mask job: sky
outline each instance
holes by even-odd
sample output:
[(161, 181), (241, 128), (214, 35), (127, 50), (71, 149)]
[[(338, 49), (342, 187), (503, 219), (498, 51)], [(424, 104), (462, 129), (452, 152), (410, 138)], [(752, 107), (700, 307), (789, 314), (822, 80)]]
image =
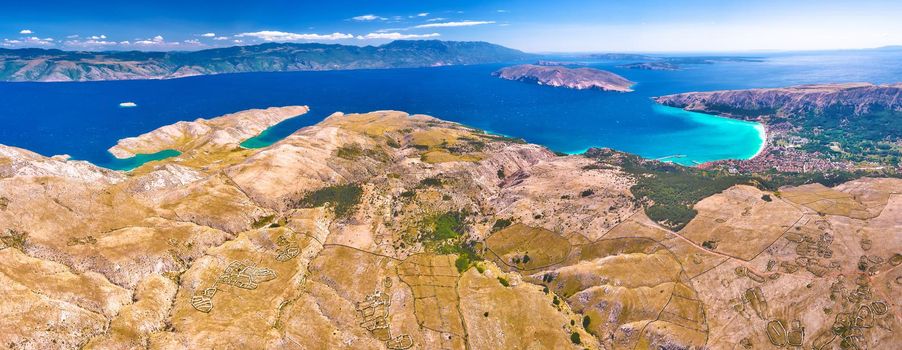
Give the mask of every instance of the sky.
[(182, 0), (128, 1), (11, 1), (3, 0), (0, 4), (0, 48), (40, 47), (73, 50), (198, 50), (207, 48), (275, 42), (319, 42), (358, 45), (377, 45), (398, 39), (425, 39), (486, 41), (530, 52), (725, 52), (771, 50), (808, 50), (868, 48), (902, 44), (902, 0), (633, 0), (629, 1), (587, 0), (526, 1), (522, 0), (458, 0), (454, 1), (410, 0), (349, 1), (344, 0), (292, 1), (287, 0), (197, 1)]

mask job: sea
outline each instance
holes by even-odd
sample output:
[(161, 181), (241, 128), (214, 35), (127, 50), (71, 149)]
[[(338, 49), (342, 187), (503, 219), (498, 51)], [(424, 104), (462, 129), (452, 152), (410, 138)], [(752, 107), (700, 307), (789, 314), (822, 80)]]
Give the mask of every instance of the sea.
[[(902, 49), (811, 52), (753, 53), (723, 53), (730, 56), (757, 57), (758, 61), (684, 65), (684, 70), (670, 71), (635, 70), (617, 67), (631, 61), (602, 61), (575, 55), (560, 55), (546, 59), (564, 60), (611, 71), (637, 82), (630, 93), (564, 89), (495, 78), (490, 73), (506, 65), (498, 64), (399, 69), (226, 74), (162, 80), (44, 83), (0, 83), (0, 144), (24, 148), (48, 156), (64, 154), (111, 169), (128, 170), (149, 161), (179, 155), (174, 150), (127, 159), (115, 159), (107, 150), (122, 138), (135, 136), (178, 121), (209, 118), (245, 109), (292, 105), (309, 105), (311, 112), (282, 122), (242, 144), (250, 148), (265, 147), (304, 127), (313, 125), (335, 112), (354, 113), (382, 110), (400, 110), (415, 114), (425, 114), (539, 144), (558, 152), (576, 154), (593, 147), (606, 147), (689, 166), (722, 159), (749, 159), (761, 150), (765, 137), (762, 125), (657, 105), (652, 97), (694, 91), (779, 87), (802, 84), (841, 82), (893, 83), (902, 81)], [(135, 107), (120, 107), (123, 102), (135, 102)]]

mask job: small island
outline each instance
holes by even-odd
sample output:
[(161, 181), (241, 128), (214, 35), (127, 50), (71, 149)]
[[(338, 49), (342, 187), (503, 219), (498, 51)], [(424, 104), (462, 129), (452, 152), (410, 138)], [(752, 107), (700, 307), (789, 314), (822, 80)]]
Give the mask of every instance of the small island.
[(607, 71), (591, 68), (569, 68), (561, 66), (543, 66), (527, 64), (503, 68), (491, 74), (494, 76), (509, 80), (533, 82), (543, 85), (576, 89), (591, 89), (595, 88), (605, 91), (629, 92), (633, 91), (630, 87), (635, 83), (621, 76)]
[(648, 70), (663, 71), (672, 71), (681, 70), (682, 68), (678, 65), (666, 62), (653, 61), (651, 62), (644, 62), (621, 65), (619, 67), (623, 68), (632, 69)]

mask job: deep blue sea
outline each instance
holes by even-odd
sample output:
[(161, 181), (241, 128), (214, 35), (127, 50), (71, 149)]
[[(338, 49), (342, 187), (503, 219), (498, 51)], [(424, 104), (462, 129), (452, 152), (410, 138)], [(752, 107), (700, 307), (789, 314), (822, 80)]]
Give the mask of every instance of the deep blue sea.
[[(651, 158), (681, 155), (669, 160), (688, 165), (711, 160), (751, 157), (760, 149), (759, 125), (657, 106), (650, 97), (679, 92), (783, 86), (807, 83), (866, 81), (875, 83), (902, 82), (902, 50), (871, 50), (808, 53), (742, 54), (765, 58), (765, 62), (728, 62), (688, 66), (682, 71), (648, 71), (617, 68), (622, 62), (588, 62), (594, 67), (608, 69), (638, 83), (632, 93), (573, 90), (502, 80), (489, 75), (504, 65), (486, 65), (407, 69), (234, 74), (162, 80), (61, 83), (0, 83), (0, 143), (24, 148), (46, 155), (64, 154), (110, 168), (128, 169), (148, 159), (115, 160), (106, 150), (122, 138), (137, 135), (177, 121), (212, 117), (245, 109), (301, 104), (311, 106), (311, 112), (276, 126), (248, 144), (267, 144), (338, 111), (348, 113), (390, 109), (425, 114), (537, 143), (561, 152), (578, 153), (590, 147), (609, 147)], [(119, 108), (119, 102), (136, 102), (136, 108)]]

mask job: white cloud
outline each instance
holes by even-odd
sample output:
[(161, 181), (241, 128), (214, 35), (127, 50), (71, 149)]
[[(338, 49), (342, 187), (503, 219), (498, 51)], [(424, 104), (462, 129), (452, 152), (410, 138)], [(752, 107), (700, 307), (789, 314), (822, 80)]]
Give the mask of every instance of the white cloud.
[(434, 22), (447, 20), (447, 18), (439, 17), (434, 18), (428, 19), (425, 21), (430, 22)]
[(386, 20), (386, 18), (378, 16), (371, 14), (365, 14), (367, 15), (363, 15), (352, 17), (353, 20), (360, 21), (367, 21), (382, 20)]
[(79, 35), (75, 34), (71, 35), (70, 35), (65, 38), (72, 39), (79, 38)]
[(420, 13), (415, 16), (419, 17), (425, 17), (429, 16), (430, 13), (426, 12), (422, 12), (424, 13)]
[(190, 39), (182, 41), (187, 44), (196, 45), (202, 45), (200, 41), (196, 39)]
[(50, 46), (55, 44), (54, 39), (52, 38), (41, 38), (33, 36), (19, 39), (3, 39), (3, 45), (8, 47), (15, 46), (29, 47), (32, 46)]
[(495, 23), (495, 21), (458, 21), (454, 22), (450, 22), (432, 23), (418, 25), (413, 28), (428, 28), (449, 27), (453, 27), (474, 26), (478, 25), (491, 24)]
[(33, 34), (33, 31), (28, 29), (24, 29), (20, 31), (19, 34)]
[(178, 43), (166, 43), (164, 38), (162, 36), (158, 35), (150, 39), (138, 40), (135, 41), (134, 44), (139, 45), (160, 45), (165, 44), (178, 45)]
[(509, 11), (510, 10), (500, 9), (496, 11), (499, 13), (508, 13)]
[(243, 33), (234, 36), (239, 37), (251, 37), (267, 41), (298, 41), (307, 40), (314, 41), (333, 40), (350, 39), (355, 37), (350, 34), (341, 33), (323, 34), (306, 34), (275, 31), (257, 31), (259, 32)]
[(363, 40), (384, 39), (390, 40), (411, 39), (416, 39), (431, 38), (441, 36), (437, 33), (423, 34), (403, 34), (395, 32), (393, 33), (376, 33), (370, 33), (363, 36), (357, 36), (357, 39)]
[(234, 43), (238, 44), (243, 43), (243, 40), (235, 39), (237, 40), (233, 40), (233, 44)]
[(85, 40), (69, 40), (64, 42), (65, 46), (71, 47), (86, 48), (93, 48), (111, 46), (121, 44), (113, 41), (91, 39)]
[(211, 37), (216, 37), (216, 34), (211, 32), (206, 33), (199, 35), (203, 37), (208, 37), (213, 38)]
[(227, 40), (230, 38), (226, 36), (218, 36), (220, 37), (216, 37), (212, 40), (222, 41), (223, 40)]
[(94, 40), (99, 40), (106, 39), (108, 38), (104, 35), (98, 35), (100, 36), (95, 35), (94, 36), (90, 36), (89, 39)]

